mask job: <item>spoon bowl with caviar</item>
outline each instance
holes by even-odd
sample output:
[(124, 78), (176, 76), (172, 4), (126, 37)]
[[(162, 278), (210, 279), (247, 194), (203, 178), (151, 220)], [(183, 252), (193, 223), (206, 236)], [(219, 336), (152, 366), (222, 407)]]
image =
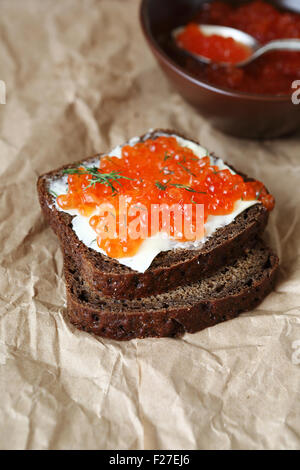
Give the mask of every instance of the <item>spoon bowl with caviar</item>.
[(249, 64), (266, 53), (277, 50), (286, 51), (300, 51), (300, 39), (295, 38), (274, 40), (262, 45), (252, 36), (238, 29), (230, 27), (217, 25), (191, 23), (185, 26), (177, 28), (171, 33), (177, 47), (187, 54), (199, 61), (206, 64), (216, 63), (219, 65), (233, 65), (236, 67), (242, 67)]
[[(300, 0), (142, 0), (140, 10), (141, 26), (150, 49), (162, 70), (172, 86), (201, 116), (209, 124), (221, 131), (237, 137), (261, 139), (277, 138), (299, 132), (300, 126), (300, 52), (295, 51), (294, 47), (298, 48), (300, 37)], [(177, 31), (182, 42), (183, 26), (191, 28), (189, 36), (193, 39), (193, 34), (201, 34), (199, 24), (210, 28), (217, 24), (221, 29), (211, 31), (204, 37), (206, 50), (191, 51), (202, 57), (198, 60), (178, 46), (173, 35)], [(270, 41), (277, 41), (271, 45), (276, 47), (276, 51), (266, 53)], [(228, 34), (227, 28), (232, 28), (234, 34)], [(292, 11), (291, 3), (296, 4)], [(294, 38), (292, 41), (284, 38)]]

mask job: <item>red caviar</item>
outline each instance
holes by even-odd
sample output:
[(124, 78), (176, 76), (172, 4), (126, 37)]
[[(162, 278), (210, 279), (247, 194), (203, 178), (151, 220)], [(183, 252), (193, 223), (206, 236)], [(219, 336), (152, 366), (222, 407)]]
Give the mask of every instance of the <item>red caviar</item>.
[(237, 42), (232, 37), (223, 37), (215, 34), (208, 36), (202, 33), (202, 32), (198, 25), (194, 23), (189, 23), (177, 37), (176, 40), (179, 46), (192, 53), (208, 58), (217, 63), (223, 63), (234, 64), (242, 61), (248, 58), (251, 54), (251, 49)]
[[(123, 196), (130, 205), (138, 210), (141, 205), (146, 209), (145, 216), (141, 215), (140, 225), (146, 224), (148, 232), (146, 236), (150, 236), (151, 218), (151, 204), (179, 204), (183, 214), (186, 204), (204, 204), (204, 223), (209, 215), (223, 215), (232, 213), (236, 201), (259, 199), (269, 211), (274, 207), (274, 199), (260, 181), (245, 182), (241, 176), (232, 173), (227, 169), (221, 169), (216, 165), (212, 165), (209, 156), (198, 158), (190, 148), (179, 145), (175, 137), (161, 136), (132, 146), (124, 145), (121, 158), (106, 156), (100, 159), (99, 169), (81, 167), (68, 176), (68, 193), (57, 197), (57, 204), (63, 209), (77, 209), (83, 215), (90, 217), (90, 225), (94, 229), (98, 245), (111, 257), (118, 258), (135, 255), (144, 238), (131, 239), (129, 231), (120, 236), (124, 223), (121, 217), (118, 196)], [(110, 204), (114, 211), (110, 214), (116, 221), (117, 232), (113, 239), (104, 237), (103, 215), (97, 215), (97, 207), (104, 203)], [(180, 241), (186, 240), (182, 234), (176, 232), (174, 217), (170, 218), (170, 237)], [(98, 174), (105, 181), (106, 175), (114, 175), (107, 184), (93, 183)], [(128, 213), (128, 225), (137, 216), (136, 212), (132, 215)], [(193, 230), (196, 222), (194, 213), (190, 222)], [(159, 231), (163, 229), (160, 220)]]
[[(188, 57), (182, 64), (190, 73), (215, 85), (240, 91), (264, 94), (288, 94), (293, 93), (292, 83), (300, 77), (300, 52), (286, 51), (273, 51), (262, 56), (247, 66), (239, 68), (232, 65), (224, 66), (213, 64), (203, 65)], [(300, 38), (300, 13), (279, 9), (266, 2), (259, 0), (254, 0), (238, 6), (222, 1), (213, 1), (204, 5), (192, 20), (198, 24), (210, 24), (227, 26), (239, 29), (255, 37), (262, 45), (272, 40), (287, 38)], [(174, 60), (181, 60), (173, 50)]]

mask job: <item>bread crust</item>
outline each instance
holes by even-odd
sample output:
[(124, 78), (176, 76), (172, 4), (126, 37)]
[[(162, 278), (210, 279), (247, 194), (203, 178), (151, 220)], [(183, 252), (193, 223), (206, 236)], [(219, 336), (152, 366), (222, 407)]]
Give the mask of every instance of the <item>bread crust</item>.
[(278, 265), (278, 258), (269, 249), (265, 248), (267, 255), (267, 261), (260, 271), (250, 278), (250, 282), (237, 293), (226, 295), (218, 298), (201, 300), (191, 305), (182, 305), (177, 307), (161, 308), (155, 311), (133, 311), (127, 312), (120, 308), (119, 312), (113, 312), (101, 305), (100, 297), (100, 307), (88, 299), (81, 298), (76, 292), (76, 282), (72, 275), (72, 262), (70, 258), (66, 257), (64, 269), (67, 289), (67, 316), (71, 323), (81, 330), (111, 339), (122, 340), (129, 340), (134, 338), (157, 337), (175, 337), (182, 336), (185, 332), (193, 333), (221, 322), (232, 319), (241, 313), (255, 308), (270, 292), (274, 286)]
[[(76, 162), (40, 176), (37, 183), (38, 196), (44, 216), (58, 237), (63, 249), (69, 256), (73, 257), (85, 281), (95, 291), (100, 292), (104, 295), (120, 299), (128, 299), (139, 298), (157, 294), (198, 281), (225, 264), (229, 263), (240, 256), (246, 248), (253, 246), (257, 237), (262, 234), (267, 224), (269, 213), (261, 204), (250, 207), (236, 218), (231, 224), (217, 230), (215, 234), (205, 243), (203, 247), (193, 251), (181, 250), (160, 253), (144, 273), (140, 273), (121, 265), (118, 261), (107, 257), (89, 248), (78, 239), (72, 227), (72, 216), (56, 209), (54, 205), (54, 198), (48, 191), (49, 180), (61, 176), (64, 169), (71, 168), (80, 162)], [(186, 137), (175, 131), (161, 129), (153, 131), (152, 135), (161, 132), (168, 134), (175, 134), (186, 139)], [(101, 154), (83, 160), (87, 162), (99, 158)], [(139, 139), (144, 140), (150, 134), (146, 134)], [(241, 175), (246, 179), (248, 179), (245, 175)]]

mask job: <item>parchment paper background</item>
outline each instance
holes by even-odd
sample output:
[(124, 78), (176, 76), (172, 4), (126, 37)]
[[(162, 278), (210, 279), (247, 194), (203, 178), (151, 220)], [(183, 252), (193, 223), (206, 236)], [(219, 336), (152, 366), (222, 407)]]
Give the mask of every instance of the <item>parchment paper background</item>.
[[(215, 131), (181, 99), (169, 85), (148, 50), (138, 25), (138, 0), (0, 0), (0, 79), (7, 83), (6, 104), (0, 106), (0, 448), (5, 449), (277, 449), (300, 449), (300, 135), (287, 139), (261, 142), (237, 140)], [(277, 205), (266, 233), (281, 258), (281, 270), (276, 290), (257, 309), (234, 320), (181, 339), (139, 340), (121, 343), (97, 338), (76, 330), (64, 320), (65, 294), (62, 276), (62, 256), (56, 238), (41, 216), (35, 186), (39, 174), (99, 151), (105, 151), (134, 135), (142, 134), (150, 127), (171, 127), (195, 137), (205, 146), (243, 171), (264, 181), (276, 197)]]

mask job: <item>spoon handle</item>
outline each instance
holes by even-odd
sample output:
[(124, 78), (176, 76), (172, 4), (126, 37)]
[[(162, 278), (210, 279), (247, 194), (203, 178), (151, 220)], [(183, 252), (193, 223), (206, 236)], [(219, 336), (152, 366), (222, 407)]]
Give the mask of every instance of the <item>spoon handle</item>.
[(251, 63), (256, 59), (267, 52), (276, 50), (295, 51), (300, 51), (300, 39), (295, 39), (284, 39), (274, 40), (258, 48), (254, 52), (250, 57), (243, 61), (235, 65), (238, 67), (242, 67)]
[(256, 58), (267, 52), (275, 50), (296, 51), (300, 51), (300, 39), (281, 39), (279, 40), (275, 40), (271, 41), (265, 45), (256, 50), (252, 56), (252, 59)]

